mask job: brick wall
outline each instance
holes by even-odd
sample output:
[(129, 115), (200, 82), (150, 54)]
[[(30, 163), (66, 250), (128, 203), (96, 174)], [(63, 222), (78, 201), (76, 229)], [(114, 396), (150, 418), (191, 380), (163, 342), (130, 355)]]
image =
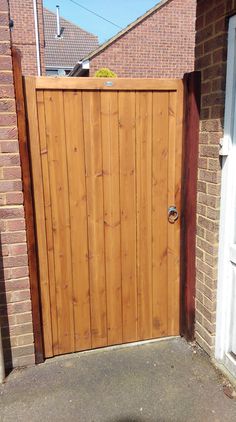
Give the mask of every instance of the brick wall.
[[(9, 0), (10, 12), (10, 16), (14, 22), (14, 26), (12, 32), (12, 41), (14, 47), (15, 45), (19, 51), (20, 49), (22, 56), (22, 70), (24, 75), (37, 75), (36, 45), (35, 28), (33, 6), (33, 0)], [(40, 43), (41, 71), (43, 75), (45, 73), (44, 54), (44, 41), (43, 18), (43, 9), (42, 0), (37, 0), (38, 20)]]
[(170, 0), (154, 13), (116, 41), (90, 61), (90, 76), (94, 75), (95, 71), (102, 67), (107, 67), (116, 72), (119, 77), (161, 77), (165, 78), (182, 77), (185, 72), (191, 72), (194, 68), (195, 23), (196, 5), (196, 0)]
[(22, 188), (21, 173), (15, 105), (10, 39), (8, 5), (8, 0), (0, 0), (0, 325), (2, 329), (4, 352), (7, 366), (19, 366), (34, 363), (34, 353), (32, 323), (31, 306), (28, 271), (28, 262)]
[(202, 104), (200, 134), (199, 161), (198, 186), (197, 247), (197, 281), (196, 320), (196, 338), (200, 345), (210, 354), (214, 353), (216, 310), (217, 268), (218, 262), (218, 244), (220, 209), (220, 195), (221, 169), (219, 157), (219, 141), (223, 134), (226, 75), (227, 41), (228, 31), (228, 17), (236, 12), (236, 0), (216, 0), (212, 1), (198, 0), (196, 26), (197, 30), (196, 41), (196, 69), (202, 71)]

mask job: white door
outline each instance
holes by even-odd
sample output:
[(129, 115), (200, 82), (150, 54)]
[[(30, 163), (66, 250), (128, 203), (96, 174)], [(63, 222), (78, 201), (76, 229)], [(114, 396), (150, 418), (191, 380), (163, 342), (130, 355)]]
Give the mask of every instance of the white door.
[(232, 291), (231, 304), (230, 308), (231, 314), (230, 335), (230, 338), (229, 351), (234, 359), (236, 359), (236, 244), (233, 244), (230, 249), (230, 258), (232, 265)]
[(221, 152), (223, 156), (222, 163), (222, 181), (221, 204), (220, 238), (219, 251), (219, 266), (217, 296), (217, 312), (216, 335), (216, 357), (236, 378), (236, 15), (230, 19), (229, 27), (228, 48), (227, 71), (226, 98), (223, 145)]

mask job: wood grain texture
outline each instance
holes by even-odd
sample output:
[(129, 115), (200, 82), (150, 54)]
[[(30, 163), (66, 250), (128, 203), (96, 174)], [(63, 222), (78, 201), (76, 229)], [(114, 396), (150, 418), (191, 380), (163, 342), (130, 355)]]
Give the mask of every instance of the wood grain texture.
[(42, 173), (44, 196), (45, 219), (46, 227), (47, 250), (48, 262), (48, 274), (49, 282), (48, 284), (50, 300), (50, 308), (55, 310), (51, 314), (52, 336), (52, 343), (53, 355), (54, 355), (59, 353), (58, 346), (58, 323), (57, 314), (56, 291), (55, 263), (53, 236), (52, 215), (51, 198), (50, 183), (48, 159), (48, 148), (47, 144), (45, 115), (44, 96), (44, 92), (37, 92), (37, 107), (38, 111), (39, 133), (40, 149), (41, 159)]
[(104, 208), (105, 254), (106, 288), (107, 306), (107, 318), (108, 344), (117, 344), (122, 343), (122, 327), (123, 323), (122, 319), (121, 274), (121, 252), (120, 229), (120, 223), (121, 219), (120, 212), (120, 203), (119, 158), (119, 137), (118, 114), (118, 96), (117, 92), (107, 92), (101, 94), (102, 141), (103, 163)]
[[(129, 342), (179, 334), (180, 304), (180, 243), (183, 116), (183, 81), (171, 81), (169, 86), (166, 81), (115, 80), (117, 89), (100, 88), (103, 81), (67, 82), (60, 79), (50, 82), (44, 79), (27, 78), (31, 155), (34, 170), (33, 175), (39, 255), (45, 352), (47, 356)], [(168, 223), (168, 208), (175, 204), (180, 213), (180, 219), (174, 224)]]
[(26, 82), (27, 112), (29, 127), (30, 147), (30, 151), (32, 163), (32, 171), (34, 195), (35, 212), (37, 235), (37, 244), (39, 264), (40, 285), (41, 301), (44, 347), (45, 356), (53, 356), (51, 313), (49, 282), (49, 274), (47, 250), (47, 241), (45, 220), (45, 212), (44, 195), (42, 170), (40, 156), (40, 146), (38, 120), (37, 103), (35, 85), (33, 79), (28, 79)]
[(123, 315), (123, 342), (136, 341), (138, 338), (138, 333), (137, 292), (137, 274), (136, 257), (137, 253), (136, 246), (136, 140), (135, 136), (136, 132), (135, 127), (136, 123), (135, 118), (136, 111), (135, 102), (136, 97), (134, 92), (127, 94), (123, 92), (119, 92), (119, 128), (120, 150), (120, 197), (121, 219), (121, 257), (122, 279), (122, 293)]
[(196, 209), (197, 187), (198, 152), (199, 138), (199, 125), (200, 109), (201, 87), (201, 72), (193, 72), (188, 74), (184, 75), (184, 96), (185, 100), (184, 115), (184, 126), (183, 165), (182, 213), (182, 219), (181, 232), (182, 238), (181, 255), (181, 334), (189, 341), (194, 340), (195, 310), (195, 300), (196, 268), (195, 264), (196, 256)]
[(175, 79), (158, 79), (152, 78), (148, 79), (132, 78), (115, 78), (111, 79), (103, 78), (84, 78), (46, 77), (28, 77), (33, 79), (36, 85), (36, 89), (77, 90), (101, 90), (110, 91), (114, 90), (117, 91), (121, 90), (134, 91), (142, 91), (146, 90), (148, 91), (153, 90), (176, 91), (178, 87), (179, 80)]
[(136, 92), (136, 146), (137, 194), (137, 274), (138, 308), (138, 339), (147, 339), (152, 337), (152, 246), (152, 145), (152, 138), (153, 134), (152, 129), (153, 120), (152, 97), (152, 92)]
[(153, 250), (152, 255), (153, 298), (153, 327), (152, 336), (155, 337), (167, 336), (168, 332), (168, 259), (167, 250), (168, 246), (167, 242), (168, 224), (167, 218), (168, 200), (168, 159), (169, 147), (168, 143), (169, 135), (169, 117), (168, 113), (169, 103), (169, 93), (153, 93), (153, 116), (156, 116), (153, 120), (153, 141), (152, 164), (152, 243)]
[(73, 284), (73, 303), (74, 319), (75, 341), (75, 350), (85, 350), (91, 348), (90, 302), (89, 270), (88, 261), (88, 235), (87, 212), (87, 197), (85, 175), (85, 157), (83, 127), (82, 92), (64, 92), (65, 125), (69, 190), (70, 223), (71, 233), (71, 253)]
[(89, 262), (90, 282), (91, 320), (91, 325), (92, 347), (99, 347), (107, 345), (107, 319), (106, 296), (105, 252), (104, 237), (104, 210), (103, 187), (103, 176), (102, 155), (101, 132), (100, 99), (100, 93), (92, 92), (83, 92), (84, 123), (85, 151), (86, 173), (87, 205), (88, 219)]
[(49, 175), (50, 181), (52, 209), (52, 221), (53, 235), (54, 253), (56, 257), (55, 262), (56, 292), (57, 313), (58, 325), (58, 346), (59, 354), (74, 351), (74, 328), (73, 305), (73, 286), (71, 256), (71, 241), (70, 218), (69, 200), (68, 179), (68, 172), (66, 156), (64, 114), (63, 93), (58, 91), (44, 91), (45, 105), (46, 129), (48, 155)]
[[(179, 269), (177, 266), (177, 260), (179, 257), (178, 240), (176, 230), (179, 224), (179, 220), (174, 224), (168, 223), (168, 333), (171, 335), (179, 335), (179, 312), (178, 314), (179, 301), (176, 301), (176, 297), (179, 297)], [(177, 206), (176, 201), (175, 188), (176, 190), (176, 153), (177, 145), (176, 147), (177, 139), (176, 129), (177, 111), (177, 94), (176, 93), (169, 93), (169, 144), (168, 151), (169, 149), (168, 160), (168, 207), (173, 206)]]
[(21, 64), (21, 52), (15, 48), (12, 48), (12, 59), (16, 102), (17, 122), (18, 129), (19, 149), (21, 162), (24, 199), (24, 205), (26, 225), (27, 245), (28, 249), (29, 267), (29, 273), (33, 322), (34, 339), (35, 353), (35, 363), (41, 363), (44, 361), (43, 338), (41, 311), (40, 288), (39, 272), (38, 267), (37, 252), (36, 225), (34, 213), (33, 192), (30, 163), (29, 145), (26, 121), (26, 114), (24, 92)]

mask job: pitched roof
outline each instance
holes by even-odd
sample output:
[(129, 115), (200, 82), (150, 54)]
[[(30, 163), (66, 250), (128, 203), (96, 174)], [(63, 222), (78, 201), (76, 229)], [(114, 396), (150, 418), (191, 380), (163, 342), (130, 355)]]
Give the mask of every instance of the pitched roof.
[(110, 45), (116, 41), (139, 24), (144, 20), (154, 13), (159, 9), (163, 7), (164, 5), (173, 0), (162, 0), (138, 18), (136, 20), (120, 31), (114, 36), (107, 41), (105, 42), (96, 49), (83, 58), (85, 59), (83, 60), (89, 60), (96, 56), (97, 55), (102, 51), (106, 49)]
[(44, 8), (44, 23), (45, 45), (45, 62), (46, 68), (49, 67), (61, 68), (59, 67), (71, 68), (80, 60), (99, 46), (98, 37), (84, 30), (78, 26), (60, 17), (60, 22), (62, 30), (62, 35), (60, 38), (56, 37), (57, 30), (56, 23), (56, 14)]

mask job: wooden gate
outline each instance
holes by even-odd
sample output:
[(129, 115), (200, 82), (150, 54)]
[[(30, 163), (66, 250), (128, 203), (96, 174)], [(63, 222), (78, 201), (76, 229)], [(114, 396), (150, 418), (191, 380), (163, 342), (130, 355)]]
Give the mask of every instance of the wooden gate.
[(35, 208), (45, 357), (87, 349), (179, 334), (180, 278), (180, 218), (174, 224), (168, 221), (168, 207), (175, 205), (180, 214), (181, 208), (181, 185), (183, 106), (183, 80), (126, 79), (53, 78), (26, 78), (26, 97)]

